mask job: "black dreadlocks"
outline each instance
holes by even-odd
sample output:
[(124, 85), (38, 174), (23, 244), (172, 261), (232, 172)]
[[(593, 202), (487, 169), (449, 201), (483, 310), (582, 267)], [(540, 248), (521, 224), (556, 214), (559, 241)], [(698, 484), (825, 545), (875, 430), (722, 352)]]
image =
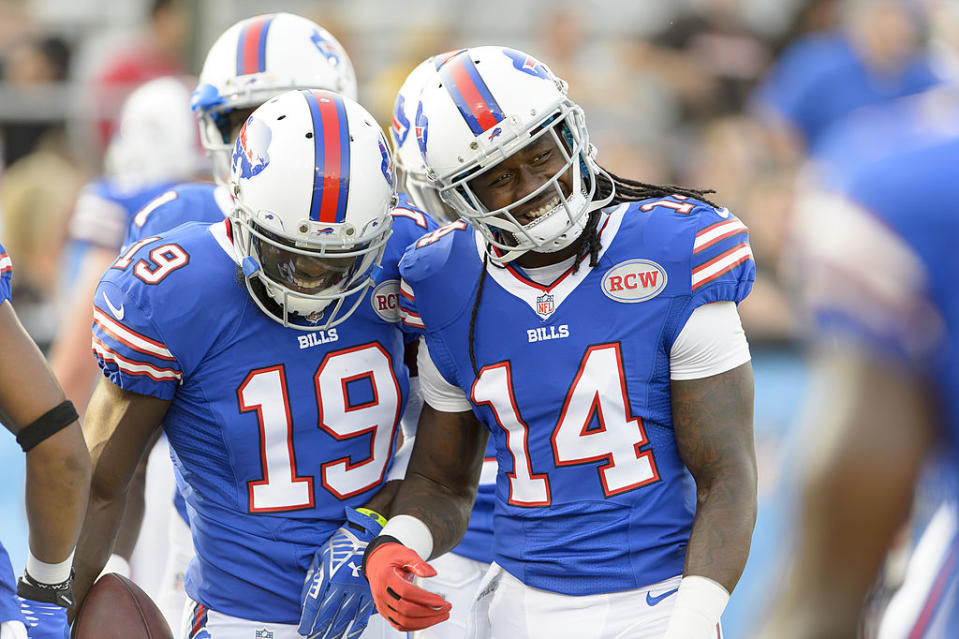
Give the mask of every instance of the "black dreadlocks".
[[(715, 193), (710, 189), (701, 190), (672, 185), (654, 185), (619, 177), (610, 171), (603, 169), (597, 173), (597, 186), (594, 200), (603, 200), (615, 191), (615, 195), (608, 206), (654, 198), (661, 198), (677, 195), (698, 199), (712, 206), (717, 207), (715, 203), (706, 198), (706, 194)], [(583, 257), (590, 254), (590, 267), (598, 266), (598, 257), (601, 246), (598, 229), (602, 208), (589, 213), (587, 223), (579, 239), (573, 269), (576, 273)], [(478, 377), (479, 373), (476, 363), (474, 347), (475, 335), (475, 322), (486, 276), (488, 257), (488, 250), (484, 255), (484, 261), (472, 310), (469, 329), (469, 355), (474, 374)]]

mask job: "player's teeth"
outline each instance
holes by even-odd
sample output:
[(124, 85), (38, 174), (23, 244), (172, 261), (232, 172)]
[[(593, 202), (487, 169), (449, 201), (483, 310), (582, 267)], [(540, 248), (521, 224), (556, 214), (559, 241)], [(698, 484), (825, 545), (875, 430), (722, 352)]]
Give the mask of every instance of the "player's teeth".
[(559, 204), (558, 198), (553, 198), (545, 204), (536, 210), (532, 211), (527, 214), (531, 219), (537, 219), (554, 208)]

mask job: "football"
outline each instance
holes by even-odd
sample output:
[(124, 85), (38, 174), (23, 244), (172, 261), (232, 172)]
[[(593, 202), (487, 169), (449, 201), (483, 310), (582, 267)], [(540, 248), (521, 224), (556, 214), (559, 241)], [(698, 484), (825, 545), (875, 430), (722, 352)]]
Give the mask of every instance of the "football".
[(109, 573), (99, 578), (89, 592), (75, 622), (74, 639), (173, 639), (173, 635), (160, 610), (147, 594), (132, 581), (115, 573)]

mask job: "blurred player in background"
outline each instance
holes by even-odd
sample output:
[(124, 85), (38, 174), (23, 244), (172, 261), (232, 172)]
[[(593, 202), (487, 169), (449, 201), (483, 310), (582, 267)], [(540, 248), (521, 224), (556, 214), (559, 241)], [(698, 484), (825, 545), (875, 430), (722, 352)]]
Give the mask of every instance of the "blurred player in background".
[[(449, 620), (409, 635), (416, 639), (457, 639), (466, 636), (466, 626), (470, 603), (493, 558), (492, 526), (496, 470), (495, 448), (490, 441), (486, 451), (475, 503), (470, 516), (469, 525), (463, 538), (450, 552), (435, 559), (432, 563), (438, 575), (430, 580), (431, 588), (453, 603)], [(441, 200), (433, 183), (429, 180), (417, 142), (413, 125), (421, 91), (442, 64), (457, 52), (450, 52), (429, 58), (417, 66), (407, 77), (395, 100), (391, 130), (400, 202), (409, 201), (417, 208), (449, 221), (456, 220), (456, 213)], [(410, 378), (418, 390), (419, 376)]]
[[(403, 247), (436, 226), (426, 216), (392, 215), (393, 169), (387, 142), (372, 116), (349, 98), (330, 92), (307, 90), (284, 93), (245, 118), (232, 158), (233, 214), (214, 224), (191, 224), (136, 242), (108, 270), (97, 289), (94, 332), (95, 351), (106, 376), (95, 392), (86, 420), (94, 466), (91, 503), (77, 555), (77, 597), (81, 600), (105, 561), (137, 459), (161, 423), (169, 439), (197, 553), (188, 570), (185, 586), (191, 602), (179, 636), (250, 637), (256, 632), (279, 639), (296, 639), (305, 579), (315, 552), (335, 533), (349, 544), (363, 544), (379, 530), (391, 496), (377, 492), (403, 465), (392, 463), (399, 422), (409, 390), (398, 311), (398, 260)], [(348, 624), (331, 635), (357, 636)], [(371, 626), (364, 636), (382, 636)], [(351, 524), (337, 531), (345, 516)]]
[(201, 166), (195, 126), (189, 114), (190, 88), (179, 79), (167, 77), (146, 83), (133, 92), (123, 105), (117, 129), (108, 148), (104, 176), (85, 186), (78, 199), (70, 225), (71, 251), (68, 267), (74, 274), (67, 285), (70, 294), (63, 312), (64, 319), (50, 353), (51, 367), (68, 395), (74, 399), (80, 412), (84, 411), (97, 377), (97, 368), (90, 354), (89, 327), (92, 322), (92, 298), (99, 278), (117, 256), (129, 225), (135, 214), (158, 195), (176, 183), (193, 177)]
[[(816, 321), (818, 394), (810, 394), (809, 457), (805, 460), (799, 536), (788, 583), (761, 636), (779, 639), (856, 636), (865, 597), (877, 577), (882, 561), (908, 516), (921, 466), (936, 450), (955, 468), (959, 423), (959, 301), (954, 284), (959, 262), (952, 240), (959, 228), (955, 171), (959, 157), (959, 140), (954, 131), (936, 141), (927, 139), (860, 166), (849, 178), (845, 195), (815, 215), (810, 208), (799, 220), (805, 290)], [(926, 543), (922, 541), (903, 589), (908, 596), (892, 607), (880, 631), (880, 637), (952, 637), (959, 619), (956, 584), (959, 550), (953, 501), (929, 526)]]
[(74, 407), (64, 394), (36, 346), (21, 325), (10, 303), (11, 260), (0, 245), (0, 421), (16, 437), (27, 456), (26, 505), (30, 529), (28, 555), (24, 574), (15, 591), (11, 565), (6, 552), (0, 544), (0, 638), (5, 639), (26, 639), (28, 627), (30, 639), (62, 639), (67, 631), (67, 608), (72, 605), (72, 559), (87, 502), (90, 478), (90, 459)]
[(489, 432), (493, 432), (498, 462), (493, 565), (481, 585), (470, 614), (471, 637), (719, 637), (719, 618), (745, 564), (756, 511), (756, 479), (752, 435), (752, 377), (749, 352), (735, 306), (750, 290), (755, 271), (744, 225), (726, 210), (706, 202), (702, 191), (648, 185), (615, 177), (596, 165), (581, 109), (566, 97), (566, 85), (535, 58), (510, 48), (484, 47), (466, 50), (447, 60), (421, 93), (414, 128), (428, 171), (444, 199), (464, 220), (451, 224), (411, 245), (402, 261), (404, 322), (424, 330), (429, 352), (421, 349), (418, 365), (425, 402), (408, 474), (394, 502), (394, 516), (367, 550), (363, 566), (379, 611), (399, 629), (416, 630), (444, 621), (451, 605), (407, 580), (436, 574), (424, 561), (452, 549), (466, 528)]

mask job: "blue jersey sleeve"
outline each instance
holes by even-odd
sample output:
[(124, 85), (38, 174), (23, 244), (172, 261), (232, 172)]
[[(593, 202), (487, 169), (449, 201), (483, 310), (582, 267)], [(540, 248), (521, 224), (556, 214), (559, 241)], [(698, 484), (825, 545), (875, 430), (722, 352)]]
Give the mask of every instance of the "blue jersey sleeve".
[(0, 303), (11, 298), (12, 261), (4, 249), (0, 244)]
[(101, 280), (96, 291), (94, 302), (93, 337), (93, 350), (103, 374), (122, 389), (163, 399), (172, 399), (183, 376), (182, 368), (177, 358), (167, 346), (150, 317), (149, 311), (138, 307), (129, 292), (116, 282)]
[(726, 210), (709, 207), (699, 210), (695, 220), (697, 228), (692, 247), (690, 282), (694, 306), (717, 301), (732, 301), (738, 303), (748, 296), (756, 275), (755, 263), (748, 238), (748, 228), (736, 217)]

